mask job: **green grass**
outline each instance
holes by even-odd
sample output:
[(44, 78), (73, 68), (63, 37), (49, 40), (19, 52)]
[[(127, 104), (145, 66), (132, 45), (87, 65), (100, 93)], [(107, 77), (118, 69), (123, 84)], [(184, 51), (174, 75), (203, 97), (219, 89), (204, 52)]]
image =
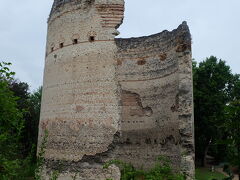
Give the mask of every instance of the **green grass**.
[(204, 168), (197, 168), (196, 171), (196, 180), (210, 180), (214, 179), (221, 180), (225, 178), (226, 178), (223, 174), (216, 172), (212, 172), (208, 169)]

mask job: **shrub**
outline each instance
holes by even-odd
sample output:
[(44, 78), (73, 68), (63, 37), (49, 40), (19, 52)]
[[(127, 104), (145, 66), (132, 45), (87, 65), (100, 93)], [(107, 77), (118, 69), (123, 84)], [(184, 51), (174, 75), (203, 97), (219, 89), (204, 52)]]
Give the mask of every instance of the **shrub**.
[(147, 171), (137, 169), (133, 167), (133, 165), (118, 160), (114, 160), (107, 162), (104, 166), (104, 168), (109, 168), (109, 166), (113, 165), (113, 164), (119, 167), (121, 171), (121, 180), (183, 180), (185, 179), (183, 175), (179, 173), (175, 173), (171, 167), (170, 162), (167, 158), (163, 157), (159, 157), (154, 167), (151, 169)]

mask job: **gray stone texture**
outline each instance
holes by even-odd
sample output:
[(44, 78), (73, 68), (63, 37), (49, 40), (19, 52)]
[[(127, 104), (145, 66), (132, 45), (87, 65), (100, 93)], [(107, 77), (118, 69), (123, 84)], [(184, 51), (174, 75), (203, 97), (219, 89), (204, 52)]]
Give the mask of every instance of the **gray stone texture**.
[(169, 157), (175, 169), (185, 173), (190, 180), (194, 176), (194, 144), (193, 121), (192, 77), (191, 54), (191, 34), (185, 21), (176, 29), (171, 32), (167, 31), (146, 37), (124, 39), (114, 38), (118, 33), (117, 28), (122, 24), (124, 9), (124, 0), (55, 0), (51, 12), (48, 22), (48, 30), (41, 115), (39, 129), (39, 148), (46, 129), (49, 133), (45, 157), (45, 166), (43, 174), (45, 179), (49, 179), (49, 174), (55, 170), (60, 170), (60, 179), (72, 179), (76, 174), (76, 179), (87, 180), (104, 180), (108, 178), (120, 179), (120, 171), (115, 165), (108, 169), (103, 169), (103, 164), (109, 160), (116, 159), (131, 163), (138, 168), (150, 169), (154, 164), (156, 159), (161, 155)]

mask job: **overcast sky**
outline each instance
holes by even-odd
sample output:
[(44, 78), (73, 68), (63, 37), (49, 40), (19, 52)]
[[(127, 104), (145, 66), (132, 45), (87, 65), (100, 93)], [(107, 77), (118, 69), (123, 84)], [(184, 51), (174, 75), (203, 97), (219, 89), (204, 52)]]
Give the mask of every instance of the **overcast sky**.
[[(123, 24), (119, 30), (121, 33), (120, 37), (133, 37), (149, 35), (160, 32), (166, 29), (171, 30), (175, 29), (183, 21), (187, 21), (191, 31), (193, 40), (193, 56), (197, 61), (201, 61), (210, 56), (213, 55), (226, 61), (231, 67), (234, 73), (240, 73), (240, 0), (125, 0), (126, 4), (125, 18)], [(27, 82), (31, 87), (32, 91), (42, 84), (47, 27), (47, 20), (53, 0), (0, 0), (0, 61), (13, 62), (12, 70), (16, 72), (16, 77), (22, 81)]]

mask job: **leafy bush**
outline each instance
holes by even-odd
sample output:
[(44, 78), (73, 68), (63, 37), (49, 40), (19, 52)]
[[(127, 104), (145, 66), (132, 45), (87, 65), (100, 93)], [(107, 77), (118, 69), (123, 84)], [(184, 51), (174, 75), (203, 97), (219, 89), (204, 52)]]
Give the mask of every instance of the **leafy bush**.
[(147, 171), (141, 170), (139, 170), (135, 168), (130, 164), (118, 160), (114, 160), (107, 162), (104, 166), (104, 168), (109, 168), (109, 166), (113, 165), (113, 164), (119, 167), (121, 171), (121, 180), (183, 180), (185, 179), (183, 175), (179, 173), (175, 173), (172, 169), (170, 163), (170, 162), (167, 158), (163, 157), (159, 157), (154, 167), (151, 169)]
[[(10, 71), (9, 67), (11, 63), (0, 62), (0, 179), (5, 180), (18, 179), (16, 180), (26, 179), (33, 176), (36, 168), (36, 154), (37, 130), (38, 122), (40, 111), (40, 107), (41, 89), (40, 89), (32, 94), (28, 93), (28, 85), (14, 80), (15, 73)], [(27, 132), (30, 135), (26, 136)]]
[(11, 179), (15, 177), (18, 177), (19, 171), (21, 167), (22, 162), (19, 160), (20, 158), (19, 152), (20, 148), (20, 142), (21, 134), (23, 127), (23, 115), (21, 111), (17, 108), (17, 104), (16, 102), (17, 98), (13, 95), (12, 91), (9, 90), (7, 82), (15, 74), (9, 70), (8, 66), (12, 64), (8, 63), (0, 63), (0, 145), (1, 149), (0, 154), (0, 179)]

